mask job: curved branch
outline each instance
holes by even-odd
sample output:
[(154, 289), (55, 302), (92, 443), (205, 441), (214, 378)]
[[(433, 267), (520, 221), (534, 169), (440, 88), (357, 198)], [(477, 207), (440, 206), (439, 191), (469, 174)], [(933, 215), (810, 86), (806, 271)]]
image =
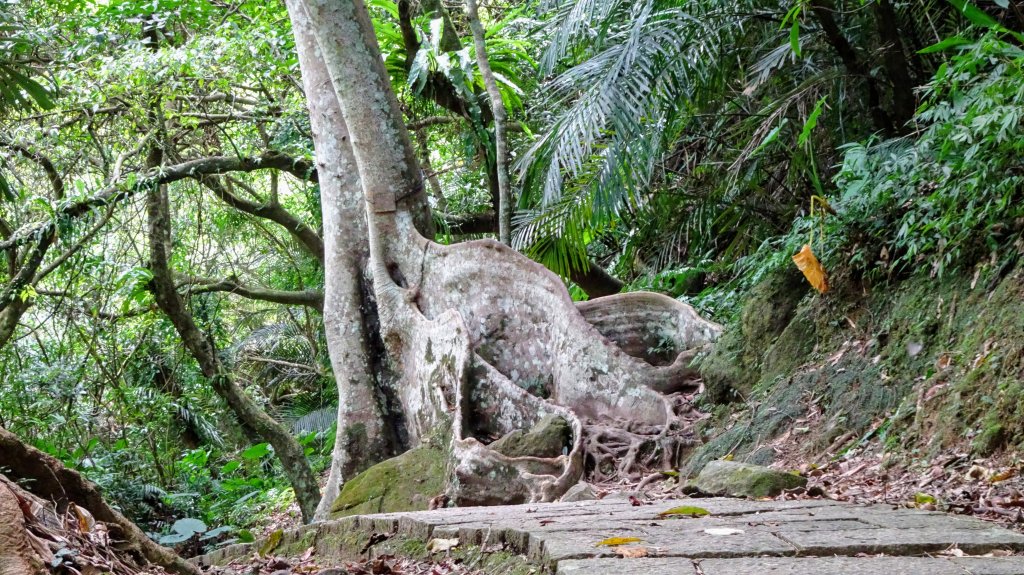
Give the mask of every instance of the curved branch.
[(42, 168), (51, 184), (54, 193), (54, 197), (59, 200), (63, 199), (65, 195), (65, 186), (63, 178), (61, 177), (52, 161), (48, 157), (37, 151), (25, 145), (8, 140), (5, 138), (0, 138), (0, 145), (8, 148), (18, 153), (24, 157), (36, 163)]
[(263, 204), (244, 199), (233, 193), (215, 177), (203, 177), (198, 180), (209, 189), (222, 201), (233, 208), (248, 214), (274, 222), (282, 226), (308, 251), (322, 264), (324, 260), (324, 241), (318, 232), (285, 209), (275, 201)]
[(18, 272), (0, 293), (0, 312), (4, 311), (13, 301), (21, 297), (22, 290), (31, 283), (46, 253), (55, 240), (56, 235), (53, 230), (40, 232), (37, 243)]
[(0, 242), (0, 251), (23, 245), (38, 233), (51, 234), (56, 231), (57, 220), (81, 217), (97, 208), (112, 205), (146, 190), (151, 186), (167, 184), (186, 179), (232, 172), (250, 172), (263, 169), (276, 169), (290, 173), (301, 179), (311, 182), (317, 182), (315, 166), (311, 162), (275, 152), (269, 152), (259, 156), (239, 157), (216, 156), (197, 159), (170, 166), (150, 169), (137, 178), (133, 184), (122, 182), (106, 187), (93, 197), (65, 204), (55, 211), (55, 218), (31, 227)]
[(570, 274), (570, 280), (577, 284), (591, 299), (616, 294), (620, 292), (624, 286), (624, 283), (607, 272), (603, 267), (590, 261), (586, 271), (582, 271), (572, 268)]
[(272, 445), (292, 486), (304, 520), (311, 521), (320, 498), (319, 488), (302, 449), (293, 436), (239, 388), (231, 374), (222, 363), (213, 340), (199, 328), (176, 288), (170, 267), (171, 224), (169, 203), (165, 186), (153, 185), (147, 190), (146, 203), (149, 242), (150, 266), (153, 276), (149, 286), (159, 307), (174, 326), (185, 348), (189, 350), (213, 389), (228, 405), (240, 420), (257, 432), (260, 437)]
[(450, 116), (430, 116), (407, 123), (407, 129), (411, 131), (417, 131), (429, 127), (437, 125), (444, 125), (454, 123), (456, 119)]
[(188, 293), (195, 294), (221, 292), (225, 292), (249, 299), (289, 305), (297, 305), (309, 307), (321, 312), (323, 311), (323, 293), (315, 290), (291, 291), (250, 287), (240, 284), (234, 276), (220, 280), (201, 278), (193, 278), (178, 284), (179, 289), (184, 286), (188, 286)]

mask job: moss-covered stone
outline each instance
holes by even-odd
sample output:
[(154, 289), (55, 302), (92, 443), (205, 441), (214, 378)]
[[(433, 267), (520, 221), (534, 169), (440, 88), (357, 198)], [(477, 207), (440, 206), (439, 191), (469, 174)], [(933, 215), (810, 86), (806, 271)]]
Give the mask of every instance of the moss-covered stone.
[(732, 461), (719, 461), (708, 462), (691, 486), (705, 495), (761, 498), (777, 496), (786, 490), (804, 487), (807, 482), (806, 478), (794, 474), (778, 471), (762, 466)]
[(798, 271), (787, 267), (770, 275), (748, 293), (738, 322), (726, 329), (710, 354), (701, 363), (700, 368), (705, 384), (705, 399), (716, 403), (741, 400), (747, 397), (754, 386), (761, 378), (761, 369), (765, 354), (775, 341), (789, 326), (800, 302), (809, 291)]
[(380, 463), (366, 470), (347, 482), (332, 506), (331, 519), (353, 515), (405, 511), (426, 510), (432, 498), (445, 491), (448, 473), (447, 458), (444, 451), (431, 447), (420, 447)]
[(547, 415), (528, 431), (514, 430), (489, 445), (491, 449), (510, 457), (532, 456), (537, 457), (556, 457), (562, 454), (563, 448), (571, 444), (572, 436), (571, 426), (564, 418), (554, 415)]

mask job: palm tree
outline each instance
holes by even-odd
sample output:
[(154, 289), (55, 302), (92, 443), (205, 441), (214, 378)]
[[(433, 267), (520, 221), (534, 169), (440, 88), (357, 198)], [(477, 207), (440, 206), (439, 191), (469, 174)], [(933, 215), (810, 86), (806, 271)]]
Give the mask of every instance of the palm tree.
[(897, 9), (886, 0), (868, 3), (822, 0), (694, 0), (547, 0), (542, 7), (552, 14), (544, 24), (550, 43), (540, 63), (548, 79), (539, 109), (556, 111), (543, 120), (540, 136), (519, 162), (522, 191), (514, 245), (563, 276), (588, 265), (588, 253), (618, 264), (620, 273), (634, 276), (650, 269), (749, 253), (766, 238), (784, 231), (812, 194), (823, 192), (842, 143), (878, 132), (891, 136), (907, 130), (913, 110), (913, 86), (923, 84), (938, 65), (915, 52), (963, 25), (954, 8), (934, 0), (922, 0)]

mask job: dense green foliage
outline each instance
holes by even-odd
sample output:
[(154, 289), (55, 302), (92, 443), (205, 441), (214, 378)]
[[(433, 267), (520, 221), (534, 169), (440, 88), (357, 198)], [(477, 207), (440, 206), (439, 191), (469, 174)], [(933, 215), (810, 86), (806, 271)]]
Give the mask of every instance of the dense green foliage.
[(833, 205), (839, 213), (837, 243), (846, 243), (854, 256), (847, 262), (865, 272), (886, 274), (891, 270), (906, 272), (918, 267), (927, 267), (932, 275), (941, 275), (948, 267), (973, 264), (994, 254), (995, 264), (1017, 255), (1002, 250), (1017, 219), (1024, 217), (1021, 199), (1022, 174), (1018, 158), (1024, 150), (1022, 135), (1024, 51), (990, 34), (961, 47), (925, 88), (925, 101), (916, 119), (918, 131), (912, 138), (850, 144), (844, 148), (843, 164), (836, 180), (839, 195)]

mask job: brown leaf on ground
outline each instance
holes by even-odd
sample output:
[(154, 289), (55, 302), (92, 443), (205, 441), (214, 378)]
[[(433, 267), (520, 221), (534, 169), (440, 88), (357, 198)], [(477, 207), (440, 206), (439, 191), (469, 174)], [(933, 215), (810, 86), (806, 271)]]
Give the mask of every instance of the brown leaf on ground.
[(649, 555), (649, 551), (647, 547), (639, 546), (619, 546), (612, 549), (616, 554), (624, 558), (637, 558), (646, 557)]

